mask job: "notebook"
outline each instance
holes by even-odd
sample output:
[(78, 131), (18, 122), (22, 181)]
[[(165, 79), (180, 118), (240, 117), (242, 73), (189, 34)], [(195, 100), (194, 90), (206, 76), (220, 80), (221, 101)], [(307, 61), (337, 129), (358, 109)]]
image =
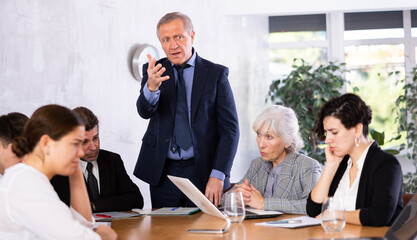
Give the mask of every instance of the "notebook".
[(141, 216), (141, 214), (137, 213), (133, 213), (117, 211), (112, 211), (110, 212), (102, 212), (94, 213), (93, 216), (96, 220), (97, 221), (103, 220), (104, 221), (107, 219), (113, 219), (128, 218), (132, 217)]
[[(213, 203), (208, 200), (204, 195), (189, 179), (185, 178), (177, 177), (168, 175), (168, 177), (187, 197), (199, 208), (205, 213), (214, 216), (224, 219), (226, 218), (219, 209), (215, 207)], [(246, 210), (245, 219), (264, 218), (276, 217), (283, 214), (281, 212), (275, 211), (266, 211), (254, 209)]]
[(390, 227), (384, 237), (359, 238), (345, 238), (343, 239), (360, 240), (377, 240), (408, 239), (417, 239), (417, 191), (413, 196), (408, 202), (404, 208)]

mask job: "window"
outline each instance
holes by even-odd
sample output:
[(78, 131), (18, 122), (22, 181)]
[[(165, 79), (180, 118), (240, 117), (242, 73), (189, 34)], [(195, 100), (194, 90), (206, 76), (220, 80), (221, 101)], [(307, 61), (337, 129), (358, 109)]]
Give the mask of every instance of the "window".
[(412, 33), (412, 37), (417, 37), (417, 10), (412, 10), (411, 13), (411, 21)]
[[(351, 71), (346, 74), (346, 78), (352, 83), (348, 85), (346, 91), (353, 92), (354, 86), (358, 88), (360, 92), (357, 92), (371, 108), (373, 117), (370, 128), (385, 133), (385, 142), (396, 136), (397, 126), (398, 125), (394, 124), (396, 115), (394, 113), (396, 99), (401, 93), (403, 85), (396, 82), (400, 79), (403, 79), (405, 70), (404, 65), (404, 46), (400, 44), (398, 45), (369, 45), (351, 46), (345, 47), (345, 59), (347, 68)], [(402, 139), (387, 144), (383, 147), (388, 147), (398, 145), (405, 141)], [(398, 70), (399, 74), (390, 74)]]
[(295, 58), (303, 58), (307, 63), (323, 64), (327, 62), (327, 50), (326, 27), (326, 18), (325, 14), (317, 14), (313, 15), (291, 16), (279, 16), (269, 17), (269, 36), (270, 50), (269, 52), (270, 66), (269, 65), (271, 80), (281, 78), (290, 73), (292, 69), (291, 67)]
[[(346, 92), (352, 92), (354, 87), (358, 87), (359, 91), (358, 93), (371, 108), (373, 112), (373, 117), (370, 128), (385, 133), (385, 142), (396, 136), (398, 126), (395, 123), (395, 101), (400, 94), (403, 84), (398, 81), (405, 78), (405, 68), (403, 16), (402, 11), (391, 11), (387, 12), (344, 13), (344, 20), (345, 30), (344, 34), (345, 42), (345, 60), (349, 73), (345, 76), (352, 84), (346, 88)], [(393, 142), (388, 143), (383, 147), (389, 147), (405, 143), (404, 138)], [(399, 74), (391, 74), (397, 72)]]
[[(398, 80), (404, 79), (411, 66), (416, 66), (417, 58), (417, 10), (409, 11), (360, 12), (352, 13), (336, 13), (290, 16), (279, 16), (269, 17), (270, 71), (272, 79), (281, 78), (290, 72), (292, 63), (294, 58), (302, 58), (307, 62), (317, 65), (343, 58), (349, 72), (345, 76), (352, 84), (346, 87), (346, 92), (352, 92), (355, 87), (359, 88), (358, 94), (370, 105), (373, 111), (373, 119), (370, 127), (380, 132), (384, 132), (386, 141), (390, 140), (396, 133), (395, 116), (392, 112), (395, 106), (395, 100), (401, 94), (402, 84), (398, 84)], [(401, 139), (384, 146), (388, 147), (401, 144), (405, 140)], [(338, 29), (344, 29), (343, 35), (339, 35)], [(344, 55), (340, 49), (340, 45), (344, 50)]]
[(414, 46), (415, 64), (417, 61), (417, 10), (412, 10), (411, 13), (411, 31), (412, 41)]
[(304, 59), (307, 63), (324, 64), (327, 62), (327, 48), (301, 48), (297, 49), (284, 49), (270, 50), (269, 55), (270, 62), (269, 65), (270, 73), (272, 77), (272, 81), (283, 77), (291, 72), (292, 68), (293, 60), (296, 58), (300, 58)]

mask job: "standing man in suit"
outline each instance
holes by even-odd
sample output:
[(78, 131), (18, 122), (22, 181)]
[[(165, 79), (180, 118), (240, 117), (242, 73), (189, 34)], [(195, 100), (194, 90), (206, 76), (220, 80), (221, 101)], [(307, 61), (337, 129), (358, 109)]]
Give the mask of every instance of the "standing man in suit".
[(17, 157), (12, 150), (12, 145), (16, 138), (22, 136), (24, 128), (24, 126), (28, 120), (27, 116), (21, 113), (13, 112), (6, 115), (0, 116), (0, 174), (3, 175), (5, 171), (5, 169), (17, 163), (22, 162), (22, 158)]
[[(143, 198), (138, 188), (129, 177), (126, 171), (120, 155), (106, 150), (100, 149), (100, 144), (98, 120), (92, 111), (84, 107), (76, 107), (73, 111), (79, 114), (85, 120), (85, 139), (82, 145), (85, 155), (81, 158), (80, 165), (84, 175), (93, 212), (114, 211), (126, 211), (135, 208), (143, 208)], [(61, 200), (69, 205), (70, 199), (69, 182), (67, 177), (59, 176), (55, 176), (51, 181)]]
[(148, 55), (149, 63), (144, 65), (143, 79), (141, 85), (140, 95), (137, 101), (137, 109), (140, 116), (145, 119), (150, 119), (147, 130), (142, 140), (142, 144), (135, 170), (133, 175), (150, 184), (152, 207), (181, 206), (189, 206), (193, 204), (166, 176), (173, 175), (190, 179), (215, 205), (219, 205), (223, 190), (230, 186), (229, 175), (237, 148), (239, 135), (238, 119), (233, 94), (228, 79), (228, 68), (211, 62), (200, 57), (192, 46), (195, 34), (192, 23), (189, 17), (179, 12), (167, 13), (157, 24), (157, 36), (167, 57), (157, 61)]

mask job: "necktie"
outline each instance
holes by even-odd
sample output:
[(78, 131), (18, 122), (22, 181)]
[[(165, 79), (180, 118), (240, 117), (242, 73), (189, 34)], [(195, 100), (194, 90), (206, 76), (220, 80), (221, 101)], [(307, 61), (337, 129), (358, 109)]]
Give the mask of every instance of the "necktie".
[(183, 69), (191, 66), (187, 63), (184, 67), (176, 65), (175, 66), (178, 74), (177, 89), (176, 88), (177, 94), (176, 107), (175, 120), (171, 150), (174, 154), (177, 150), (178, 152), (178, 147), (182, 149), (186, 149), (191, 146), (192, 140), (189, 126), (188, 113), (188, 109), (186, 95), (186, 90), (183, 75)]
[(93, 164), (89, 162), (87, 165), (87, 170), (88, 174), (87, 183), (90, 200), (91, 202), (95, 202), (98, 198), (99, 197), (98, 186), (97, 180), (93, 174), (92, 170), (93, 166)]

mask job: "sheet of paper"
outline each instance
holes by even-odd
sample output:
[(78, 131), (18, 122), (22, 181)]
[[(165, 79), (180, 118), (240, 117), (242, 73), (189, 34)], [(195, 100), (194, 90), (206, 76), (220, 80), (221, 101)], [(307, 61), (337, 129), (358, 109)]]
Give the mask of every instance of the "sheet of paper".
[(193, 207), (173, 207), (175, 208), (169, 207), (164, 207), (166, 208), (161, 208), (153, 211), (148, 214), (151, 215), (188, 215), (196, 212), (200, 209), (199, 208)]
[(132, 211), (143, 215), (146, 215), (152, 212), (152, 209), (150, 208), (143, 209), (135, 208), (133, 209), (132, 210)]
[(99, 225), (103, 225), (111, 227), (112, 225), (111, 219), (110, 221), (104, 221), (106, 222), (102, 221), (96, 221), (93, 227), (93, 229), (97, 229)]
[(257, 214), (260, 215), (265, 215), (278, 214), (282, 214), (282, 212), (276, 211), (271, 211), (261, 210), (253, 208), (247, 207), (246, 210)]
[(104, 212), (94, 213), (93, 215), (96, 220), (105, 219), (112, 219), (127, 218), (131, 217), (140, 216), (141, 214), (134, 212), (136, 213), (123, 212), (119, 212), (115, 211), (113, 212)]
[(270, 223), (273, 221), (269, 221), (260, 223), (256, 223), (255, 225), (262, 226), (276, 227), (287, 228), (295, 228), (311, 226), (320, 225), (321, 223), (322, 222), (318, 219), (313, 218), (306, 216), (303, 216), (299, 217), (287, 219), (283, 219), (282, 221), (289, 220), (299, 220), (302, 222), (298, 223)]

